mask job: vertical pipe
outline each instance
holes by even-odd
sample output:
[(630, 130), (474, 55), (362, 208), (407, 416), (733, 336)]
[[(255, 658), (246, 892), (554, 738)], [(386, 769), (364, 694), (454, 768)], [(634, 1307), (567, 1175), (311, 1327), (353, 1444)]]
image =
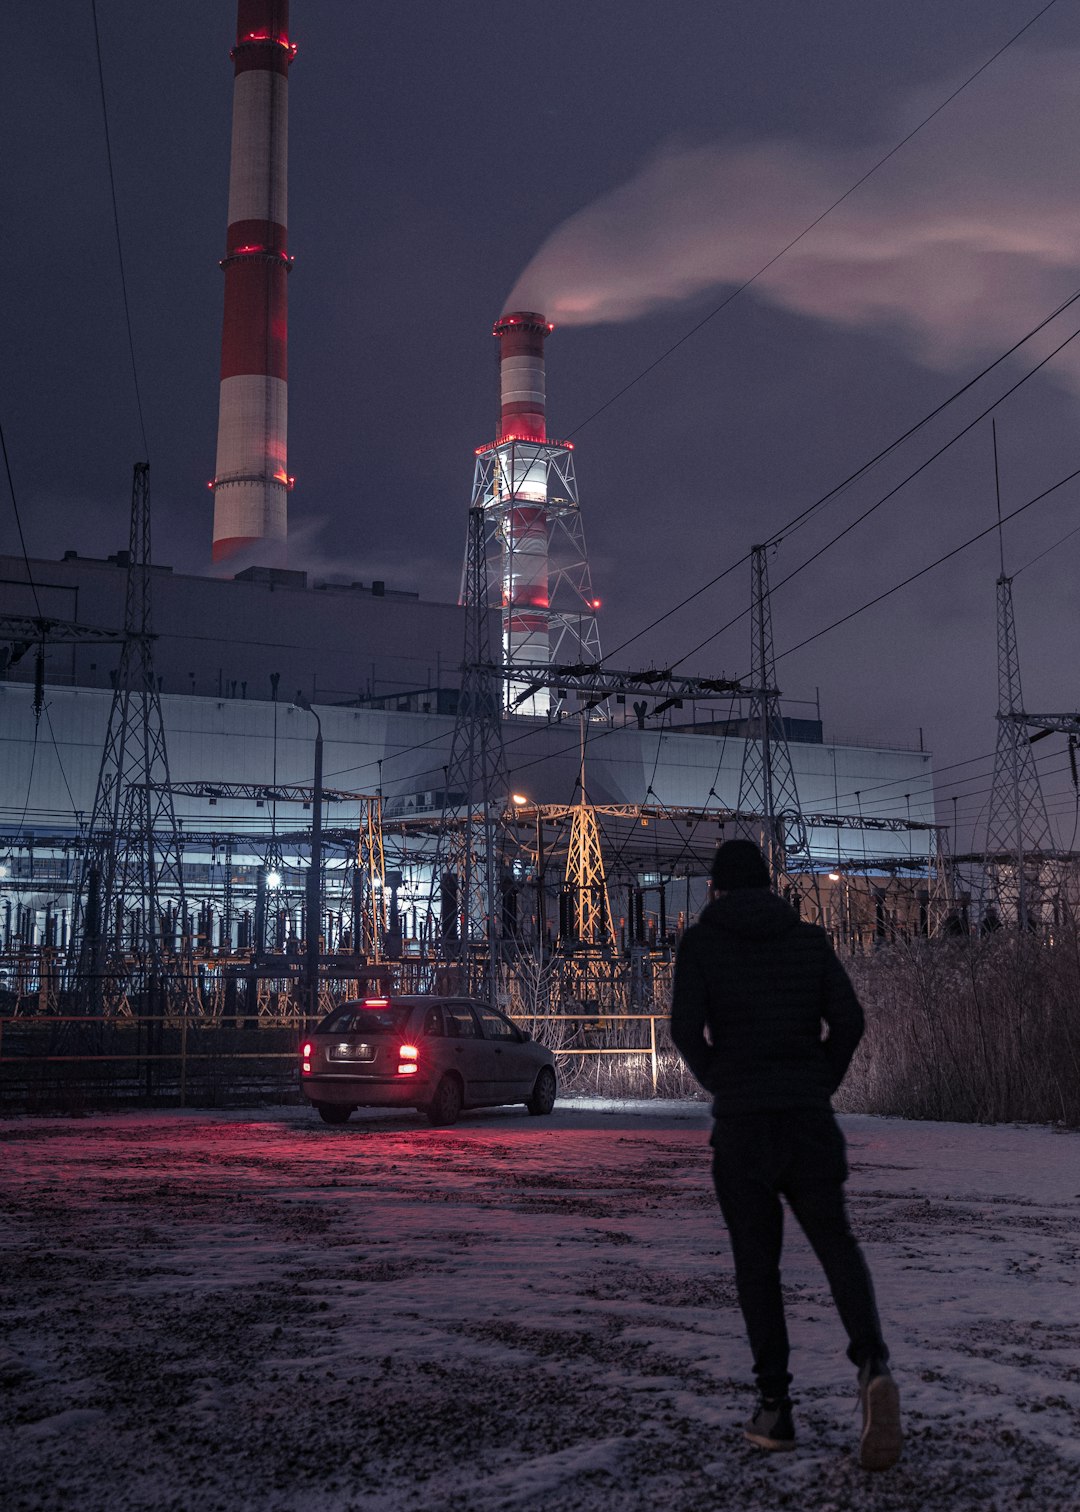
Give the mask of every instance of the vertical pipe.
[(222, 261), (225, 279), (217, 456), (214, 481), (213, 562), (238, 570), (250, 565), (282, 566), (286, 559), (288, 470), (287, 460), (287, 276), (292, 263), (287, 248), (288, 70), (297, 49), (289, 37), (288, 0), (238, 0), (237, 38), (231, 54), (235, 70), (226, 257)]

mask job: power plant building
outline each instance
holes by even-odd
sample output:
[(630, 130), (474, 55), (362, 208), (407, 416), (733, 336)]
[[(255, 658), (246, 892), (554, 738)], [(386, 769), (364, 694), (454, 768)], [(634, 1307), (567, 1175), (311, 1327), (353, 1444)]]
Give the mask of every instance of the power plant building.
[[(421, 934), (430, 858), (421, 827), (454, 806), (446, 789), (470, 606), (429, 601), (410, 585), (313, 582), (288, 559), (287, 178), (289, 69), (295, 55), (287, 0), (238, 0), (218, 431), (210, 576), (152, 568), (153, 658), (191, 895), (208, 898), (226, 866), (228, 889), (249, 887), (271, 853), (302, 869), (305, 818), (298, 790), (312, 782), (315, 709), (322, 730), (331, 872), (346, 870), (365, 795), (377, 798), (387, 823), (403, 823), (396, 862), (405, 933)], [(495, 440), (475, 449), (471, 506), (461, 516), (483, 519), (490, 635), (508, 669), (503, 726), (508, 791), (494, 802), (570, 806), (581, 790), (581, 727), (588, 724), (587, 791), (592, 805), (640, 811), (622, 855), (623, 871), (643, 885), (704, 876), (703, 857), (723, 834), (723, 813), (737, 809), (746, 738), (740, 710), (712, 699), (594, 697), (559, 686), (558, 667), (601, 665), (597, 610), (584, 536), (572, 445), (548, 435), (544, 344), (552, 328), (540, 312), (517, 310), (498, 319), (499, 409)], [(68, 551), (59, 560), (0, 558), (0, 780), (0, 928), (5, 949), (60, 945), (76, 877), (76, 860), (94, 800), (116, 674), (130, 563), (126, 551), (93, 559)], [(895, 821), (902, 796), (904, 817), (925, 828), (868, 834), (842, 826), (810, 828), (810, 855), (820, 871), (870, 858), (918, 867), (926, 862), (934, 818), (931, 758), (924, 750), (826, 743), (819, 719), (786, 723), (799, 806), (808, 813)], [(226, 926), (223, 950), (244, 948), (243, 930)], [(410, 842), (404, 822), (421, 825)]]

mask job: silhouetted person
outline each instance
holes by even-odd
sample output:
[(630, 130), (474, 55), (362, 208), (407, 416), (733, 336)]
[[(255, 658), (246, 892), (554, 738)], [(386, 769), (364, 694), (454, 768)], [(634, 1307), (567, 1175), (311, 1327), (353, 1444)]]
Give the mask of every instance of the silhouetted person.
[(719, 847), (712, 866), (712, 900), (682, 939), (676, 957), (672, 1010), (672, 1038), (695, 1077), (713, 1096), (713, 1179), (732, 1247), (738, 1296), (752, 1351), (759, 1402), (743, 1433), (752, 1443), (766, 1450), (793, 1449), (795, 1436), (790, 1396), (789, 1347), (781, 1288), (783, 1196), (822, 1264), (849, 1341), (848, 1356), (857, 1368), (863, 1420), (859, 1463), (867, 1470), (887, 1469), (899, 1459), (901, 1444), (899, 1393), (891, 1375), (869, 1272), (847, 1218), (843, 1188), (848, 1172), (844, 1139), (831, 1109), (831, 1097), (843, 1079), (865, 1026), (857, 996), (823, 929), (801, 921), (793, 908), (771, 892), (768, 868), (756, 844), (734, 839)]

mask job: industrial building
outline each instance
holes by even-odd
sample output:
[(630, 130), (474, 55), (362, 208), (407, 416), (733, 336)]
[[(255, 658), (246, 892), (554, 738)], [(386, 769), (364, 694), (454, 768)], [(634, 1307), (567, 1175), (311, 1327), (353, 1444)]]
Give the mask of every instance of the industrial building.
[[(473, 501), (466, 507), (470, 442), (462, 438), (462, 542), (475, 518), (460, 605), (428, 601), (419, 585), (315, 582), (287, 566), (287, 84), (294, 49), (284, 0), (240, 0), (234, 62), (234, 104), (212, 558), (217, 576), (190, 576), (144, 560), (138, 547), (92, 559), (67, 550), (58, 560), (0, 558), (0, 922), (7, 961), (69, 948), (83, 902), (88, 848), (108, 842), (92, 824), (115, 709), (122, 645), (151, 648), (154, 686), (136, 685), (147, 720), (161, 719), (186, 911), (168, 925), (171, 943), (223, 958), (319, 940), (323, 951), (359, 952), (365, 906), (371, 950), (420, 955), (439, 946), (439, 830), (458, 824), (478, 795), (448, 791), (454, 742), (477, 709), (462, 698), (469, 630), (483, 620), (501, 663), (501, 788), (478, 796), (499, 810), (520, 841), (509, 883), (534, 901), (515, 905), (509, 931), (594, 946), (544, 903), (574, 885), (565, 819), (588, 801), (602, 840), (607, 947), (668, 946), (699, 902), (710, 851), (746, 810), (747, 750), (774, 742), (790, 765), (788, 832), (808, 814), (800, 868), (826, 891), (856, 871), (880, 878), (870, 933), (925, 929), (937, 858), (930, 753), (825, 742), (821, 719), (779, 720), (776, 698), (755, 716), (743, 690), (694, 683), (642, 693), (642, 677), (612, 673), (599, 693), (586, 675), (603, 664), (572, 446), (547, 436), (545, 346), (550, 327), (540, 312), (511, 311), (496, 321), (500, 379), (496, 440), (472, 449)], [(318, 928), (304, 915), (313, 895), (305, 880), (313, 843), (324, 844)], [(132, 630), (132, 602), (152, 617), (152, 637)], [(912, 882), (905, 900), (881, 901), (897, 875)], [(312, 799), (326, 835), (312, 842)], [(161, 788), (148, 760), (139, 782)]]

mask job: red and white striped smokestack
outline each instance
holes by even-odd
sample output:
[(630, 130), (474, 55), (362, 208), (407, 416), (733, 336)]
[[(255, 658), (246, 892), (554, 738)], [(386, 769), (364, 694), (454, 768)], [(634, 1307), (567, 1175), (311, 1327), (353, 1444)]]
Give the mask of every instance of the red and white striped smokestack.
[(553, 328), (541, 315), (534, 312), (516, 312), (503, 315), (494, 325), (494, 335), (501, 341), (499, 354), (501, 407), (498, 441), (510, 438), (542, 442), (546, 441), (546, 402), (544, 341)]
[(291, 261), (287, 249), (287, 190), (288, 70), (297, 49), (289, 38), (289, 0), (238, 0), (237, 39), (232, 54), (235, 71), (227, 238), (218, 439), (214, 491), (213, 561), (240, 569), (250, 565), (282, 566), (286, 558), (288, 473), (287, 468), (287, 277)]
[[(502, 488), (509, 497), (505, 525), (502, 587), (504, 651), (508, 664), (550, 661), (549, 531), (547, 459), (543, 447), (547, 440), (544, 342), (553, 327), (536, 312), (516, 312), (503, 315), (493, 327), (499, 341), (500, 417), (497, 446), (511, 441), (525, 443), (511, 448), (504, 458)], [(544, 712), (535, 696), (525, 712)]]

